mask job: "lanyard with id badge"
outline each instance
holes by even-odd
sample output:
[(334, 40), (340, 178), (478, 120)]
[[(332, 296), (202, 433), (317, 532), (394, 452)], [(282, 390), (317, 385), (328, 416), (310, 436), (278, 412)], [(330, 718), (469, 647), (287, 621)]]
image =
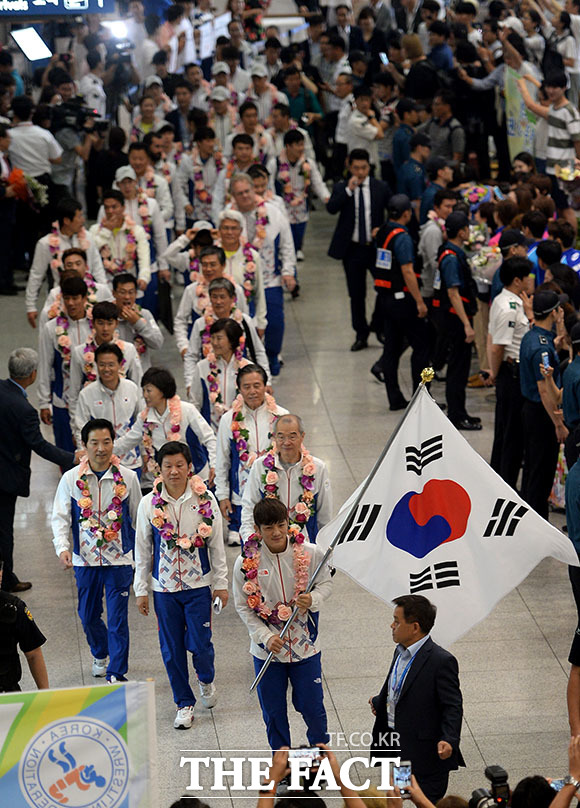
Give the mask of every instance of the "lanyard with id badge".
[(377, 248), (376, 255), (376, 267), (382, 269), (387, 270), (391, 270), (392, 264), (392, 254), (390, 250), (381, 248)]
[(404, 682), (406, 676), (416, 654), (414, 654), (408, 662), (403, 670), (399, 679), (397, 680), (398, 667), (401, 655), (398, 656), (393, 668), (389, 683), (387, 703), (387, 714), (389, 727), (395, 728), (395, 710)]

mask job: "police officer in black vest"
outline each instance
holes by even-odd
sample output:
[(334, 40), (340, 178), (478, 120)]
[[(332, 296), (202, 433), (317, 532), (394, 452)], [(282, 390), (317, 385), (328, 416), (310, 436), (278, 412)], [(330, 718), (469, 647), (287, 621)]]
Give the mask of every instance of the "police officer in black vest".
[[(26, 657), (30, 670), (38, 689), (48, 689), (48, 677), (41, 646), (45, 643), (46, 639), (35, 623), (31, 613), (24, 602), (17, 597), (5, 591), (0, 591), (0, 692), (12, 692), (21, 690), (19, 683), (22, 675), (22, 670), (18, 650), (18, 646)], [(0, 579), (1, 581), (3, 563), (0, 559)]]
[(464, 213), (454, 212), (446, 219), (445, 226), (448, 240), (441, 245), (438, 254), (438, 268), (435, 272), (433, 309), (442, 332), (450, 344), (446, 385), (446, 397), (449, 417), (456, 428), (463, 430), (481, 430), (481, 419), (469, 416), (466, 410), (465, 391), (469, 375), (474, 336), (473, 317), (477, 311), (477, 287), (473, 279), (466, 255), (462, 248), (469, 235), (469, 221)]
[(380, 299), (380, 307), (383, 318), (384, 350), (380, 362), (391, 411), (405, 408), (408, 404), (399, 387), (398, 374), (399, 359), (405, 347), (405, 338), (412, 348), (411, 367), (413, 386), (417, 387), (421, 380), (421, 372), (430, 362), (429, 330), (426, 318), (428, 310), (420, 291), (420, 273), (415, 272), (415, 252), (413, 243), (407, 227), (413, 215), (411, 201), (406, 195), (398, 194), (391, 198), (387, 206), (389, 221), (380, 228), (375, 238), (377, 248), (374, 277), (374, 285)]

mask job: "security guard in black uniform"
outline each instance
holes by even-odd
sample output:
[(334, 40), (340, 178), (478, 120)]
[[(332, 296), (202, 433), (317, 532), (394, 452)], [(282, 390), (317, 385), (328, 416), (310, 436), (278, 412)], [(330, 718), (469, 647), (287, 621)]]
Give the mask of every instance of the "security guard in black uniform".
[(474, 340), (473, 317), (477, 311), (477, 287), (473, 279), (467, 259), (462, 247), (469, 236), (469, 221), (464, 213), (454, 212), (446, 219), (445, 226), (447, 239), (438, 250), (438, 264), (433, 283), (434, 289), (433, 310), (438, 322), (440, 331), (449, 344), (450, 349), (446, 382), (446, 397), (449, 417), (456, 428), (463, 430), (481, 430), (481, 419), (469, 416), (466, 410), (465, 391), (469, 375), (472, 351), (472, 344)]
[(564, 442), (568, 434), (560, 407), (561, 401), (561, 382), (558, 355), (554, 345), (554, 335), (552, 329), (557, 319), (560, 306), (568, 300), (567, 295), (559, 295), (551, 290), (535, 292), (533, 299), (534, 325), (523, 338), (520, 349), (520, 386), (524, 401), (522, 413), (524, 432), (524, 463), (521, 496), (541, 516), (547, 519), (549, 514), (548, 500), (554, 479), (560, 443)]
[(381, 227), (375, 238), (377, 249), (374, 278), (375, 288), (380, 298), (380, 305), (383, 318), (385, 343), (381, 362), (390, 409), (397, 410), (405, 408), (407, 403), (399, 387), (398, 374), (399, 360), (405, 346), (405, 337), (412, 349), (411, 368), (414, 389), (421, 381), (421, 371), (429, 364), (430, 352), (426, 305), (420, 293), (420, 274), (415, 273), (415, 251), (407, 226), (413, 214), (410, 199), (401, 193), (392, 197), (387, 206), (389, 221)]
[[(48, 688), (48, 678), (41, 647), (45, 643), (46, 639), (34, 621), (32, 616), (25, 603), (17, 597), (4, 591), (0, 591), (0, 692), (8, 692), (21, 691), (19, 683), (22, 676), (22, 671), (18, 648), (25, 654), (32, 675), (39, 690)], [(0, 561), (0, 580), (1, 578), (2, 561)]]

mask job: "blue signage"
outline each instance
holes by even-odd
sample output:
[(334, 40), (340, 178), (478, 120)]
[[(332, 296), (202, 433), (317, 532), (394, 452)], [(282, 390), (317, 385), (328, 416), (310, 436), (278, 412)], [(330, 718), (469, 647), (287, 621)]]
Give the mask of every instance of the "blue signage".
[(58, 16), (64, 14), (76, 15), (90, 13), (111, 13), (115, 11), (115, 0), (0, 0), (0, 16), (25, 17)]

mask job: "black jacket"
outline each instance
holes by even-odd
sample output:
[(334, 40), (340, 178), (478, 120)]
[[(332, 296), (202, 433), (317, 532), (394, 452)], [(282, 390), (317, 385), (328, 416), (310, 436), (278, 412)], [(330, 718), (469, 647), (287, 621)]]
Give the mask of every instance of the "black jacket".
[[(400, 749), (395, 746), (396, 755), (406, 760), (411, 760), (414, 773), (423, 776), (457, 769), (459, 765), (465, 765), (459, 747), (463, 710), (456, 658), (429, 638), (417, 653), (405, 678), (395, 710), (395, 728), (389, 727), (387, 714), (388, 676), (379, 694), (372, 699), (376, 714), (373, 736), (372, 754), (377, 757), (386, 752), (388, 746), (381, 742), (380, 734), (394, 731), (399, 734)], [(440, 760), (436, 746), (440, 740), (446, 741), (453, 747), (453, 753), (447, 760)], [(390, 676), (397, 654), (395, 652), (389, 672)]]
[(32, 451), (46, 459), (65, 468), (71, 468), (74, 462), (74, 455), (58, 448), (44, 439), (41, 433), (38, 413), (30, 403), (18, 386), (9, 380), (0, 380), (0, 422), (2, 426), (2, 439), (0, 443), (0, 491), (5, 494), (27, 497), (30, 492), (30, 460)]
[(183, 131), (182, 120), (181, 115), (178, 109), (173, 109), (165, 115), (165, 120), (173, 125), (175, 129), (175, 133), (174, 138), (176, 142), (181, 142), (185, 144), (189, 144), (190, 133), (186, 131)]
[[(346, 190), (348, 181), (341, 181), (335, 185), (327, 205), (328, 212), (332, 214), (339, 212), (339, 219), (327, 254), (333, 258), (340, 259), (344, 257), (345, 251), (351, 242), (355, 223), (355, 209), (354, 194), (349, 195)], [(388, 184), (371, 176), (370, 181), (371, 211), (371, 229), (380, 227), (385, 222), (385, 211), (392, 194)]]

